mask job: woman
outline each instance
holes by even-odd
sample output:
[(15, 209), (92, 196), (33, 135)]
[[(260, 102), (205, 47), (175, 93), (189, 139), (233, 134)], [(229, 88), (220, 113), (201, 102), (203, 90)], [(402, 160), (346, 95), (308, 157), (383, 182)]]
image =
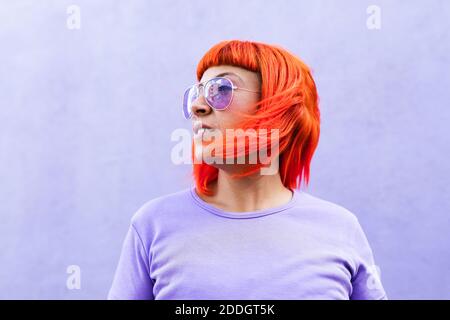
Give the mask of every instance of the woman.
[[(198, 64), (197, 77), (199, 82), (186, 90), (183, 103), (184, 116), (193, 121), (193, 185), (188, 189), (154, 199), (143, 205), (133, 216), (108, 298), (113, 299), (387, 299), (376, 268), (371, 248), (355, 215), (343, 207), (311, 195), (299, 189), (302, 179), (308, 185), (310, 162), (319, 140), (320, 117), (316, 87), (309, 68), (298, 57), (279, 47), (256, 42), (234, 40), (221, 42), (210, 49)], [(244, 132), (244, 144), (239, 145), (237, 131)], [(255, 163), (250, 160), (255, 154), (260, 156)], [(261, 134), (275, 131), (275, 135)]]

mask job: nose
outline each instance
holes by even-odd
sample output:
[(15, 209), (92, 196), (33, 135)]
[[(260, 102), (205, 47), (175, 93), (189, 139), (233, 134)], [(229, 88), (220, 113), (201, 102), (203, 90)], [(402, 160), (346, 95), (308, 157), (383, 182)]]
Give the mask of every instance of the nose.
[(192, 102), (192, 114), (198, 117), (205, 116), (211, 113), (212, 109), (211, 108), (207, 103), (203, 95), (199, 95), (199, 96), (196, 100)]

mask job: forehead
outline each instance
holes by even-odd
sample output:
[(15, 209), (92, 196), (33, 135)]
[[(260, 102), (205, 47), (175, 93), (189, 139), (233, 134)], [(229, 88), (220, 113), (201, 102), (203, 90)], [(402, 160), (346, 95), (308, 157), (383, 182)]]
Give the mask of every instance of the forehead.
[(229, 78), (238, 82), (242, 84), (245, 82), (250, 81), (251, 75), (252, 72), (239, 67), (231, 66), (227, 66), (216, 66), (208, 68), (204, 73), (202, 77), (201, 82), (206, 81), (215, 77), (222, 76)]

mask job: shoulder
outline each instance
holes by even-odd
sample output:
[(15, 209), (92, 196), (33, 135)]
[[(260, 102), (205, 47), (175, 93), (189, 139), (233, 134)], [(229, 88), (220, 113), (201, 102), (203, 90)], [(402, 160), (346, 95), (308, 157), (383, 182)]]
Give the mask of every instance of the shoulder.
[(168, 219), (172, 215), (180, 212), (179, 208), (183, 207), (189, 199), (190, 195), (190, 188), (186, 188), (175, 192), (159, 196), (149, 200), (140, 206), (131, 218), (131, 223), (135, 228), (139, 229), (140, 226), (147, 226), (151, 223), (163, 216)]
[(370, 253), (370, 246), (358, 218), (356, 214), (341, 204), (323, 199), (319, 197), (303, 192), (296, 206), (301, 212), (301, 216), (305, 216), (308, 223), (312, 223), (317, 229), (321, 236), (332, 241), (333, 246), (338, 246), (343, 252), (347, 252), (350, 261), (353, 261), (352, 266), (357, 266), (358, 264), (356, 260), (360, 256), (367, 257)]
[(338, 225), (349, 229), (353, 229), (359, 225), (358, 218), (356, 214), (347, 208), (340, 204), (335, 202), (329, 201), (305, 191), (298, 191), (298, 199), (295, 206), (297, 209), (308, 213), (312, 218), (324, 221), (334, 226)]

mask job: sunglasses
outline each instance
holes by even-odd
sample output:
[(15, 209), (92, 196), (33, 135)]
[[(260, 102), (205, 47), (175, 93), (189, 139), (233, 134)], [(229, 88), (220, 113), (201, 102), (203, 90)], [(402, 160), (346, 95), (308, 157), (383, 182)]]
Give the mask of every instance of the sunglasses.
[(202, 91), (208, 105), (215, 110), (225, 110), (232, 102), (234, 90), (241, 90), (250, 92), (259, 93), (259, 91), (253, 91), (235, 86), (230, 79), (223, 77), (216, 77), (209, 80), (204, 84), (200, 83), (191, 86), (185, 90), (183, 101), (183, 114), (186, 119), (190, 119), (192, 116), (192, 106), (194, 101), (198, 98)]

